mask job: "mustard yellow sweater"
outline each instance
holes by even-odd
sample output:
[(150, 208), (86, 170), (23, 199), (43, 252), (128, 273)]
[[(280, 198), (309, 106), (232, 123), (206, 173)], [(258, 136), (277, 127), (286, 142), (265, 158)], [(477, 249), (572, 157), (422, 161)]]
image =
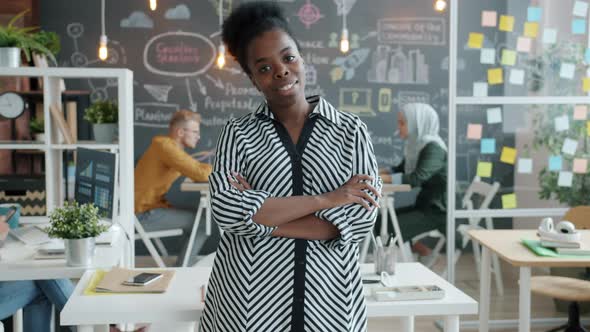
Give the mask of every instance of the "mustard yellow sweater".
[(171, 205), (165, 200), (164, 196), (167, 192), (172, 184), (181, 174), (197, 182), (206, 182), (212, 170), (212, 166), (208, 164), (202, 163), (194, 159), (181, 148), (177, 144), (173, 139), (167, 136), (156, 136), (137, 164), (134, 174), (135, 186), (135, 213), (142, 213), (149, 210), (157, 208), (169, 208)]

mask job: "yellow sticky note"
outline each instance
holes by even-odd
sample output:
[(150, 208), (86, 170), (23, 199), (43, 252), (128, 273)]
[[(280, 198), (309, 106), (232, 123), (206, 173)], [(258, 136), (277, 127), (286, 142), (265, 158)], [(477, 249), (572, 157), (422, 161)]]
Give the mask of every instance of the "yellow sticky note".
[(514, 165), (516, 160), (517, 150), (513, 148), (508, 147), (504, 147), (503, 146), (500, 161), (509, 164)]
[(517, 201), (516, 194), (512, 193), (513, 194), (508, 194), (502, 195), (502, 205), (504, 209), (512, 209), (517, 207)]
[(477, 171), (477, 176), (482, 177), (487, 177), (487, 178), (491, 177), (492, 171), (492, 163), (490, 162), (480, 162), (482, 161), (478, 162)]
[(469, 48), (481, 49), (483, 44), (484, 36), (483, 34), (479, 33), (469, 33), (469, 37), (468, 44)]
[(514, 25), (514, 16), (501, 15), (499, 25), (499, 30), (501, 31), (505, 31), (509, 32), (513, 31)]
[(516, 61), (516, 57), (517, 55), (516, 51), (504, 49), (503, 51), (502, 49), (501, 64), (505, 65), (509, 65), (511, 66), (515, 65)]
[(587, 77), (583, 79), (583, 91), (585, 92), (589, 92), (590, 90), (590, 77)]
[(538, 33), (538, 23), (534, 22), (525, 22), (524, 27), (524, 34), (526, 37), (535, 38), (537, 37)]
[(590, 136), (590, 121), (587, 121), (587, 135)]
[(491, 85), (498, 84), (502, 84), (503, 82), (503, 72), (502, 68), (494, 68), (492, 69), (488, 69), (488, 83)]

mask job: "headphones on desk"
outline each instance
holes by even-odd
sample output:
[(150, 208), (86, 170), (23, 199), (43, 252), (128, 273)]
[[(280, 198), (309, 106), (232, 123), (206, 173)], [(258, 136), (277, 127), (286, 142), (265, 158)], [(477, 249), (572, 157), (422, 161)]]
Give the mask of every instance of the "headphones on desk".
[(576, 242), (581, 240), (580, 232), (577, 231), (574, 224), (571, 222), (566, 220), (560, 221), (554, 228), (554, 224), (552, 218), (544, 218), (541, 223), (538, 229), (538, 234), (542, 240), (558, 241), (563, 242)]

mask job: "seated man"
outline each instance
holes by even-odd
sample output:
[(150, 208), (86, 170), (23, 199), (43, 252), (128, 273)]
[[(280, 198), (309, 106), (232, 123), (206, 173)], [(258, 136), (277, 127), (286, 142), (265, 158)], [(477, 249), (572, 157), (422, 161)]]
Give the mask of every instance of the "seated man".
[[(176, 265), (182, 264), (197, 211), (174, 208), (164, 197), (173, 183), (181, 174), (197, 182), (207, 182), (208, 176), (212, 170), (212, 165), (199, 162), (191, 157), (184, 149), (189, 148), (195, 148), (200, 138), (200, 116), (196, 113), (186, 110), (179, 110), (172, 116), (169, 126), (168, 136), (156, 136), (137, 164), (135, 170), (135, 213), (139, 221), (147, 232), (183, 228), (182, 248), (177, 260)], [(204, 221), (199, 226), (190, 258), (199, 253), (206, 239)], [(212, 227), (214, 239), (219, 237), (217, 227)], [(189, 266), (192, 262), (189, 257)]]

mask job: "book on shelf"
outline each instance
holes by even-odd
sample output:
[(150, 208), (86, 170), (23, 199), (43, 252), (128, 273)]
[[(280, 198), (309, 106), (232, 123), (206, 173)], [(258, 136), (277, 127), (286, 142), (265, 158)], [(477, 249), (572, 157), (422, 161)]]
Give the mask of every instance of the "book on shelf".
[(550, 240), (543, 240), (542, 238), (541, 243), (542, 247), (553, 248), (580, 248), (581, 245), (579, 241), (567, 242), (558, 241)]
[[(97, 293), (164, 293), (167, 289), (170, 282), (174, 275), (174, 270), (138, 270), (115, 267), (104, 274), (101, 280), (97, 280), (94, 290)], [(162, 277), (144, 286), (132, 286), (122, 284), (128, 280), (143, 272), (161, 273)]]
[(50, 105), (50, 111), (51, 115), (54, 119), (56, 124), (63, 136), (66, 143), (69, 144), (74, 144), (75, 142), (67, 124), (60, 106), (58, 105)]

